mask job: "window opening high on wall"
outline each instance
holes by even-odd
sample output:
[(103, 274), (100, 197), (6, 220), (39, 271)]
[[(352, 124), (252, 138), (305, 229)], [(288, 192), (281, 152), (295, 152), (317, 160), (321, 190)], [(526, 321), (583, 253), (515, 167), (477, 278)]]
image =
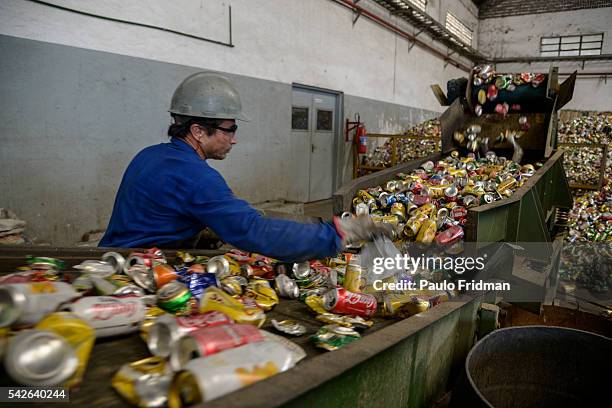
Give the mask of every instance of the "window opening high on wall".
[(540, 56), (570, 56), (593, 55), (601, 55), (603, 40), (603, 33), (598, 34), (568, 36), (542, 37), (540, 44)]
[(451, 13), (447, 11), (446, 18), (446, 23), (445, 27), (453, 34), (458, 37), (461, 41), (471, 46), (472, 40), (472, 30), (470, 29)]

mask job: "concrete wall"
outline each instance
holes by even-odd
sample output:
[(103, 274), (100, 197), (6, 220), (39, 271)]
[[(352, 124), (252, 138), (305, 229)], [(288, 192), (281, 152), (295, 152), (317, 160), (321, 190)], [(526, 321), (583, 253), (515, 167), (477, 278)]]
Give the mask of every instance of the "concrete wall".
[[(364, 17), (352, 26), (353, 12), (330, 0), (289, 1), (279, 0), (242, 0), (197, 2), (188, 0), (175, 1), (157, 0), (136, 3), (123, 0), (52, 0), (53, 3), (100, 15), (164, 27), (224, 42), (229, 41), (228, 8), (231, 4), (234, 48), (228, 47), (152, 29), (114, 22), (57, 9), (24, 0), (0, 0), (0, 34), (37, 40), (191, 66), (286, 83), (298, 83), (342, 91), (377, 100), (435, 110), (440, 109), (427, 85), (463, 75), (461, 71), (416, 46), (408, 51), (409, 43)], [(386, 10), (369, 1), (359, 3), (412, 32), (407, 24), (402, 24)], [(418, 92), (418, 100), (398, 87), (398, 81), (411, 78), (409, 87)], [(407, 65), (402, 62), (407, 59), (413, 62)]]
[[(544, 36), (555, 36), (604, 33), (602, 54), (612, 54), (612, 44), (610, 40), (612, 33), (612, 7), (574, 11), (492, 18), (480, 20), (478, 49), (491, 57), (528, 57), (539, 56), (540, 48), (540, 38)], [(612, 109), (612, 82), (609, 78), (593, 77), (581, 77), (577, 80), (573, 99), (564, 109), (590, 110), (603, 111)], [(559, 66), (559, 73), (570, 73), (577, 69), (579, 73), (595, 72), (612, 73), (612, 61), (586, 61), (583, 68), (582, 62), (572, 62), (554, 61), (543, 63), (506, 63), (497, 65), (498, 71), (513, 72), (529, 71), (536, 72), (547, 72), (550, 65)]]
[[(425, 111), (428, 117), (442, 110), (428, 87), (466, 74), (427, 52), (363, 17), (352, 26), (353, 13), (331, 0), (290, 1), (266, 0), (255, 2), (244, 0), (205, 2), (156, 0), (145, 2), (74, 0), (54, 0), (50, 2), (98, 15), (158, 26), (225, 43), (229, 42), (229, 5), (232, 9), (232, 47), (144, 27), (87, 16), (25, 0), (0, 0), (0, 49), (2, 53), (0, 89), (0, 171), (1, 205), (14, 209), (28, 224), (30, 234), (57, 245), (75, 243), (84, 232), (106, 226), (120, 177), (132, 156), (145, 146), (167, 140), (165, 133), (169, 119), (166, 111), (174, 88), (188, 74), (203, 69), (223, 72), (235, 82), (252, 122), (242, 125), (238, 135), (239, 142), (228, 160), (214, 163), (238, 195), (252, 202), (277, 199), (295, 199), (289, 188), (296, 170), (284, 160), (295, 147), (287, 142), (290, 131), (291, 83), (300, 83), (344, 92), (345, 118), (359, 110), (371, 132), (400, 131), (420, 119)], [(338, 150), (336, 179), (349, 180), (351, 169), (350, 144), (342, 142)], [(373, 3), (365, 0), (362, 4), (404, 28), (410, 29)], [(445, 1), (430, 1), (430, 5), (444, 6)]]

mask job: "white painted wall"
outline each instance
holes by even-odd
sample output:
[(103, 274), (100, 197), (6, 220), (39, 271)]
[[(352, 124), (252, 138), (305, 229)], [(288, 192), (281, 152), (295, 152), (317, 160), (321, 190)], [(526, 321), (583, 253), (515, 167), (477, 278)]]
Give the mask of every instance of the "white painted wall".
[[(137, 2), (121, 0), (48, 0), (53, 3), (104, 16), (161, 26), (221, 41), (228, 41), (228, 6), (232, 6), (233, 38), (234, 48), (227, 47), (156, 30), (108, 21), (52, 8), (25, 0), (0, 0), (0, 34), (7, 35), (180, 64), (287, 83), (300, 83), (337, 90), (355, 95), (393, 103), (438, 111), (442, 110), (429, 89), (431, 83), (445, 84), (448, 79), (466, 75), (463, 71), (444, 63), (438, 58), (417, 46), (408, 51), (409, 43), (363, 17), (353, 27), (351, 11), (330, 0), (291, 1), (283, 0), (172, 1), (156, 0)], [(473, 13), (469, 0), (452, 1), (430, 0), (428, 12), (441, 15), (450, 7), (460, 16)], [(385, 16), (412, 31), (408, 25), (399, 22), (382, 8), (366, 0), (359, 4)], [(419, 39), (428, 39), (424, 34)]]
[[(612, 54), (612, 8), (599, 8), (574, 11), (485, 19), (480, 21), (478, 49), (489, 57), (520, 57), (539, 56), (540, 38), (544, 36), (553, 36), (604, 33), (602, 54)], [(591, 110), (612, 110), (612, 76), (598, 77), (578, 77), (573, 99), (564, 109)], [(547, 72), (550, 65), (558, 66), (561, 73), (582, 72), (603, 72), (612, 73), (612, 61), (587, 61), (583, 67), (582, 62), (570, 62), (555, 61), (544, 63), (522, 64), (516, 63), (498, 64), (497, 70), (508, 72), (519, 72), (524, 71)]]

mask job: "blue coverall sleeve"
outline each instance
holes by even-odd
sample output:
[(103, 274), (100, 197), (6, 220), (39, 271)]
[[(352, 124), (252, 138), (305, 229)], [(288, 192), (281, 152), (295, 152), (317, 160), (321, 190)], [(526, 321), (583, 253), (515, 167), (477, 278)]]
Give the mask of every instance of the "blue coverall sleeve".
[(242, 250), (258, 253), (284, 261), (300, 261), (336, 255), (341, 249), (341, 240), (332, 224), (328, 223), (302, 223), (286, 220), (264, 217), (246, 202), (235, 197), (233, 193), (219, 173), (210, 167), (211, 171), (196, 184), (189, 204), (190, 214), (200, 222), (211, 229), (224, 241)]

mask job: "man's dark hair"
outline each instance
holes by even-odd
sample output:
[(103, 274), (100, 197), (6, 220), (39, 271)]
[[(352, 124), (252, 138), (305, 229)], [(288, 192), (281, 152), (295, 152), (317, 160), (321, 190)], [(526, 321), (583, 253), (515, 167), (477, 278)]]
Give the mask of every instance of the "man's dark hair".
[(197, 124), (205, 128), (207, 134), (212, 135), (216, 127), (222, 123), (223, 119), (202, 118), (178, 115), (171, 115), (174, 119), (174, 123), (169, 126), (167, 133), (169, 137), (185, 138), (190, 132), (190, 128), (192, 124)]

